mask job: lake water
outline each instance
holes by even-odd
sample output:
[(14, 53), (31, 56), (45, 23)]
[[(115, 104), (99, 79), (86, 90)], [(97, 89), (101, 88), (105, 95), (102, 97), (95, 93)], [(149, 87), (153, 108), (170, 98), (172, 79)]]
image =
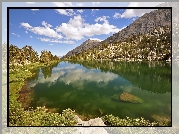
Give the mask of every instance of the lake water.
[[(132, 118), (143, 117), (152, 121), (154, 121), (154, 115), (159, 115), (167, 117), (171, 117), (171, 66), (169, 63), (159, 62), (122, 62), (100, 61), (85, 61), (77, 62), (71, 61), (69, 62), (61, 62), (55, 65), (49, 67), (36, 70), (37, 75), (33, 78), (29, 80), (27, 85), (31, 88), (32, 92), (33, 101), (29, 104), (34, 107), (39, 106), (44, 106), (44, 105), (48, 108), (52, 109), (56, 108), (57, 112), (62, 112), (62, 110), (69, 108), (74, 109), (78, 114), (83, 115), (90, 117), (96, 117), (108, 114), (112, 114), (119, 117), (124, 118), (127, 116)], [(144, 103), (136, 104), (128, 102), (118, 101), (112, 99), (112, 95), (119, 95), (124, 92), (126, 92), (136, 96), (142, 99)]]

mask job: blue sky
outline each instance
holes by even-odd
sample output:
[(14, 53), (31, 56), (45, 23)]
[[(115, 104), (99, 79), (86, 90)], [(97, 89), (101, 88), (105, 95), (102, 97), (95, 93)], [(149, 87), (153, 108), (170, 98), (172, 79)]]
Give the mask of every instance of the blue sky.
[[(80, 45), (85, 41), (90, 38), (91, 39), (103, 40), (115, 33), (119, 31), (129, 25), (137, 18), (144, 14), (144, 13), (152, 11), (151, 9), (140, 10), (138, 9), (106, 9), (93, 10), (91, 9), (72, 9), (68, 10), (62, 9), (41, 9), (35, 10), (31, 9), (11, 9), (9, 13), (9, 43), (17, 46), (21, 48), (26, 45), (30, 45), (40, 54), (42, 50), (47, 50), (51, 51), (53, 55), (61, 56), (65, 55), (69, 51)], [(147, 2), (140, 4), (139, 2), (123, 3), (119, 2), (114, 4), (114, 3), (110, 5), (105, 2), (102, 3), (98, 2), (84, 2), (80, 3), (74, 2), (49, 2), (47, 3), (42, 3), (46, 6), (57, 7), (71, 6), (75, 7), (78, 6), (91, 6), (89, 7), (98, 6), (106, 6), (106, 5), (115, 7), (120, 6), (148, 6)], [(18, 5), (21, 4), (27, 7), (37, 6), (42, 6), (37, 2), (32, 3), (18, 2)], [(3, 21), (4, 23), (7, 17), (3, 14)], [(9, 6), (7, 3), (3, 3), (3, 7)], [(4, 31), (8, 31), (4, 27)], [(7, 10), (4, 8), (1, 10)], [(13, 6), (15, 6), (16, 2)], [(154, 3), (157, 5), (158, 3)]]

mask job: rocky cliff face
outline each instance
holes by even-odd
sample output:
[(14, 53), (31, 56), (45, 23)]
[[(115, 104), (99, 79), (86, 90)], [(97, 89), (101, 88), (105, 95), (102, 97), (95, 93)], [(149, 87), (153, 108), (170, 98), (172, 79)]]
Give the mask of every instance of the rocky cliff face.
[(74, 55), (78, 54), (91, 48), (93, 48), (99, 45), (100, 43), (100, 41), (96, 40), (91, 40), (89, 39), (87, 40), (81, 44), (81, 45), (70, 51), (62, 58), (64, 58)]
[(109, 37), (102, 42), (113, 43), (118, 42), (126, 38), (128, 38), (134, 35), (145, 34), (149, 33), (152, 30), (156, 28), (158, 28), (164, 26), (171, 26), (171, 10), (169, 9), (157, 9), (159, 10), (155, 10), (149, 13), (144, 14), (144, 15), (137, 19), (131, 24), (122, 30), (112, 36)]

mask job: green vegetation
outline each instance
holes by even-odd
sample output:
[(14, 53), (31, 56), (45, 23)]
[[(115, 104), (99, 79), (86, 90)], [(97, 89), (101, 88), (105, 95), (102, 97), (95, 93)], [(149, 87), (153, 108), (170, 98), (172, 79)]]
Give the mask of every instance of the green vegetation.
[[(158, 122), (150, 122), (149, 120), (145, 120), (145, 119), (141, 117), (141, 118), (132, 119), (128, 117), (125, 118), (127, 119), (121, 119), (118, 117), (116, 117), (112, 115), (106, 115), (102, 117), (102, 119), (105, 123), (107, 126), (158, 126)], [(166, 126), (169, 124), (165, 123), (167, 124), (163, 124), (164, 126), (167, 125)]]
[(47, 72), (43, 70), (47, 70), (48, 72), (48, 66), (52, 69), (54, 65), (57, 66), (59, 61), (59, 58), (55, 55), (54, 57), (51, 53), (51, 52), (44, 51), (40, 52), (42, 53), (39, 60), (37, 53), (37, 52), (34, 51), (31, 46), (26, 46), (21, 49), (20, 50), (17, 46), (11, 45), (10, 44), (9, 51), (9, 59), (10, 63), (9, 68), (9, 125), (12, 126), (72, 126), (76, 124), (77, 123), (75, 119), (74, 118), (74, 113), (71, 109), (67, 109), (62, 112), (62, 114), (56, 113), (47, 112), (47, 109), (44, 107), (31, 108), (27, 106), (32, 100), (32, 99), (29, 93), (30, 98), (26, 97), (28, 104), (22, 106), (20, 99), (22, 99), (22, 95), (21, 98), (19, 92), (21, 92), (26, 80), (27, 80), (33, 77), (36, 77), (39, 67), (41, 67), (45, 75), (46, 73)]
[(171, 58), (171, 29), (167, 26), (163, 27), (161, 27), (157, 29), (155, 29), (148, 34), (144, 35), (134, 35), (130, 37), (117, 42), (108, 43), (106, 42), (102, 42), (102, 44), (94, 48), (92, 48), (86, 51), (82, 51), (82, 52), (76, 55), (69, 56), (68, 58), (64, 58), (64, 60), (116, 60), (139, 61), (143, 60), (144, 61), (161, 61), (170, 60)]
[[(25, 65), (20, 68), (19, 69), (16, 65), (14, 69), (15, 70), (11, 70), (9, 76), (9, 125), (12, 126), (64, 126), (71, 126), (76, 124), (77, 123), (75, 119), (74, 118), (74, 111), (70, 110), (72, 109), (67, 109), (62, 112), (62, 114), (56, 113), (47, 112), (47, 108), (46, 110), (45, 107), (30, 108), (29, 107), (26, 111), (24, 107), (22, 107), (22, 103), (19, 100), (20, 95), (19, 94), (26, 80), (29, 79), (35, 75), (36, 75), (33, 71), (36, 67), (40, 67), (37, 65), (35, 66), (34, 67), (32, 63), (31, 65)], [(28, 71), (24, 71), (27, 69), (28, 69)], [(26, 72), (25, 74), (24, 76), (24, 72)]]

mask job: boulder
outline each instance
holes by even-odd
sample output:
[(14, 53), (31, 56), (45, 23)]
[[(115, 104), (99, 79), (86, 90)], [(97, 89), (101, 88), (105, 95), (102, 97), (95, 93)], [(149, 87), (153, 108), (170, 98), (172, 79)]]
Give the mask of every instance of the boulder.
[(124, 92), (123, 93), (119, 95), (119, 99), (122, 101), (133, 103), (141, 103), (144, 101), (142, 99), (138, 98), (138, 97), (128, 93)]
[(171, 121), (171, 117), (167, 115), (163, 114), (154, 114), (153, 116), (152, 114), (152, 118), (156, 121), (159, 122), (159, 125), (162, 126), (165, 124), (169, 124)]
[(74, 126), (106, 126), (102, 120), (102, 119), (98, 117), (98, 118), (91, 119), (88, 121), (83, 121), (76, 115), (75, 114), (75, 118), (77, 121), (78, 123)]

